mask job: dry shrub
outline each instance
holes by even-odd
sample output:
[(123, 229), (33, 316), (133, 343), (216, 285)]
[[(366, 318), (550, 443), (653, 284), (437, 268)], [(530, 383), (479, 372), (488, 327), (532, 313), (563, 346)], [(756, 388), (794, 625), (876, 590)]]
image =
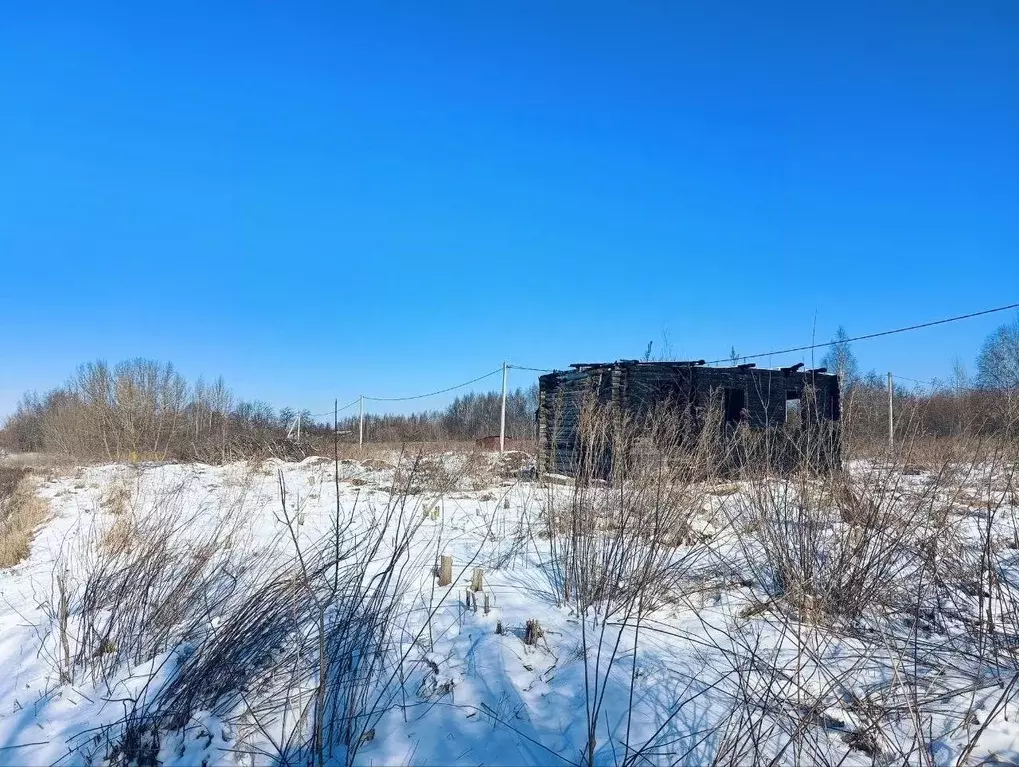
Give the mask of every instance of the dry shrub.
[(0, 569), (12, 567), (27, 558), (30, 552), (32, 539), (37, 529), (45, 520), (49, 511), (47, 503), (36, 495), (34, 483), (28, 469), (0, 467)]
[(497, 459), (496, 470), (499, 476), (504, 479), (517, 479), (533, 472), (534, 460), (534, 454), (518, 450), (508, 450)]
[[(765, 617), (728, 634), (716, 645), (737, 679), (733, 709), (715, 764), (782, 763), (844, 764), (854, 751), (875, 763), (935, 765), (938, 744), (929, 722), (957, 710), (961, 752), (955, 764), (977, 763), (975, 752), (985, 730), (1019, 699), (1019, 588), (1014, 551), (994, 545), (995, 535), (1015, 532), (1015, 507), (1010, 500), (1015, 490), (1019, 441), (1007, 435), (993, 440), (955, 440), (951, 450), (935, 456), (925, 444), (901, 443), (875, 461), (845, 473), (750, 480), (748, 493), (729, 504), (730, 513), (755, 523), (736, 527), (744, 565), (763, 589), (742, 609), (742, 618)], [(885, 679), (865, 685), (877, 668)]]
[(135, 493), (126, 478), (122, 477), (109, 484), (100, 502), (102, 508), (114, 516), (120, 516), (133, 507)]
[(436, 494), (443, 494), (462, 489), (479, 490), (489, 487), (490, 483), (486, 474), (487, 464), (483, 456), (475, 452), (463, 454), (429, 454), (403, 455), (397, 465), (392, 484), (394, 492), (415, 495), (423, 493)]
[(0, 467), (0, 502), (6, 501), (13, 495), (17, 487), (23, 478), (29, 473), (29, 469), (21, 467)]
[(136, 540), (136, 526), (134, 520), (128, 516), (119, 516), (111, 526), (103, 535), (100, 544), (103, 552), (111, 556), (116, 556), (124, 553), (130, 549)]
[[(283, 473), (279, 473), (280, 501), (277, 517), (292, 545), (292, 556), (284, 559), (246, 555), (243, 571), (219, 554), (221, 547), (210, 546), (204, 551), (205, 563), (189, 570), (176, 561), (184, 554), (171, 533), (188, 519), (171, 514), (174, 525), (159, 524), (139, 537), (134, 548), (119, 556), (106, 555), (93, 565), (83, 592), (72, 599), (70, 611), (85, 627), (74, 667), (103, 666), (106, 673), (177, 646), (180, 650), (171, 679), (144, 699), (135, 701), (122, 721), (103, 727), (106, 746), (97, 738), (77, 745), (86, 762), (145, 762), (147, 752), (138, 745), (159, 741), (163, 734), (184, 728), (201, 712), (210, 711), (239, 728), (239, 732), (279, 732), (277, 762), (297, 764), (352, 764), (360, 747), (371, 740), (380, 717), (396, 704), (407, 662), (425, 628), (408, 635), (406, 613), (400, 610), (402, 597), (424, 563), (410, 555), (410, 544), (421, 520), (410, 521), (407, 493), (392, 493), (382, 508), (344, 509), (338, 498), (330, 534), (313, 543), (301, 542), (299, 517), (288, 500)], [(358, 521), (362, 513), (371, 517), (364, 530)], [(236, 577), (222, 579), (218, 574), (232, 569)], [(407, 486), (418, 481), (410, 474)]]
[[(707, 428), (701, 438), (690, 439), (681, 415), (666, 406), (652, 409), (640, 416), (623, 416), (610, 407), (587, 405), (581, 413), (572, 484), (565, 488), (548, 485), (543, 535), (551, 541), (552, 553), (548, 568), (560, 603), (573, 604), (580, 613), (613, 592), (612, 600), (628, 605), (640, 592), (649, 605), (658, 600), (646, 600), (650, 593), (663, 594), (687, 564), (681, 554), (678, 559), (674, 548), (701, 540), (692, 528), (693, 517), (703, 509), (706, 486), (699, 481), (717, 458), (717, 441)], [(605, 605), (611, 615), (613, 606)]]
[[(559, 604), (569, 607), (581, 620), (581, 658), (584, 664), (587, 738), (583, 763), (595, 764), (597, 743), (606, 741), (600, 716), (610, 677), (623, 659), (623, 629), (633, 626), (636, 640), (648, 615), (676, 599), (682, 584), (688, 582), (708, 549), (692, 529), (693, 518), (704, 506), (704, 485), (698, 481), (718, 460), (718, 442), (712, 429), (703, 429), (703, 438), (691, 438), (682, 415), (667, 406), (655, 407), (640, 415), (628, 415), (591, 401), (582, 406), (576, 429), (576, 448), (572, 457), (573, 481), (569, 487), (547, 486), (544, 524), (536, 532), (535, 549), (550, 551), (544, 569)], [(630, 677), (631, 704), (637, 677), (637, 651), (626, 660)], [(633, 751), (626, 763), (649, 744), (629, 743), (629, 722), (623, 752)]]
[[(708, 623), (719, 616), (709, 609), (694, 642), (710, 637), (734, 681), (732, 717), (714, 754), (705, 753), (703, 762), (844, 764), (848, 752), (896, 763), (931, 763), (929, 722), (947, 698), (1006, 683), (992, 694), (991, 716), (979, 713), (983, 727), (1019, 697), (1019, 586), (1017, 550), (1001, 544), (1009, 531), (1018, 549), (1016, 472), (1019, 444), (1014, 437), (936, 445), (901, 442), (868, 465), (843, 468), (834, 431), (792, 441), (771, 431), (705, 429), (693, 439), (684, 438), (683, 420), (663, 411), (637, 419), (601, 406), (583, 408), (577, 424), (557, 425), (575, 446), (569, 486), (546, 486), (545, 518), (532, 543), (550, 555), (545, 568), (558, 600), (591, 621), (581, 620), (588, 736), (584, 763), (598, 762), (595, 744), (607, 740), (597, 720), (607, 678), (631, 640), (637, 648), (626, 662), (636, 668), (639, 635), (656, 628), (642, 617), (673, 599), (692, 605), (690, 585), (703, 580), (702, 555), (737, 588), (729, 617), (735, 624), (722, 633)], [(698, 537), (692, 524), (705, 505), (718, 509), (722, 522), (710, 542)], [(861, 676), (876, 667), (890, 670), (880, 693), (859, 692)], [(622, 751), (632, 753), (623, 764), (656, 761), (648, 745), (625, 742)], [(936, 691), (922, 685), (927, 674), (946, 680)], [(725, 488), (702, 480), (721, 475), (732, 480)], [(615, 628), (624, 624), (634, 632), (624, 643)], [(965, 750), (974, 750), (980, 732), (974, 729)], [(663, 714), (662, 729), (683, 705)], [(845, 642), (859, 655), (848, 661)], [(904, 740), (894, 738), (894, 729), (908, 732)]]
[(723, 499), (720, 507), (739, 534), (736, 539), (743, 567), (764, 593), (766, 604), (788, 610), (799, 619), (821, 624), (853, 622), (863, 616), (914, 611), (917, 598), (914, 577), (932, 566), (940, 583), (959, 567), (955, 563), (964, 545), (960, 538), (958, 511), (966, 499), (977, 467), (983, 464), (988, 454), (971, 447), (968, 465), (946, 462), (927, 471), (918, 470), (912, 445), (905, 445), (864, 469), (815, 472), (811, 464), (777, 477), (752, 473), (744, 476), (746, 491)]
[(748, 493), (735, 496), (723, 506), (751, 532), (738, 541), (748, 570), (770, 599), (775, 598), (795, 611), (801, 619), (821, 620), (823, 615), (854, 620), (866, 609), (891, 604), (900, 577), (909, 565), (912, 537), (909, 527), (926, 508), (922, 501), (905, 510), (894, 503), (893, 483), (861, 496), (847, 475), (837, 474), (820, 480), (803, 472), (791, 478), (752, 480)]
[(360, 463), (367, 471), (383, 471), (395, 468), (394, 464), (386, 460), (379, 458), (367, 458)]
[(237, 570), (229, 543), (237, 521), (228, 515), (214, 528), (197, 536), (189, 532), (202, 523), (201, 511), (188, 508), (183, 484), (155, 494), (155, 504), (142, 515), (124, 514), (98, 536), (85, 541), (83, 551), (66, 553), (56, 564), (56, 581), (60, 592), (59, 641), (66, 648), (60, 675), (76, 681), (83, 672), (92, 678), (106, 677), (123, 664), (135, 665), (179, 644), (207, 624), (211, 612), (232, 594), (237, 584), (231, 573)]

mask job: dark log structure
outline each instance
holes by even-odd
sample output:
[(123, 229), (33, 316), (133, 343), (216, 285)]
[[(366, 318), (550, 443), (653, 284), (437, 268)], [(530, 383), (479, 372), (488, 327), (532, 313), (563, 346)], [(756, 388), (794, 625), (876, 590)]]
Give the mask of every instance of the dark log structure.
[[(574, 364), (569, 371), (557, 371), (540, 377), (538, 417), (538, 470), (543, 473), (572, 474), (577, 471), (581, 410), (590, 403), (610, 409), (618, 416), (635, 416), (636, 423), (655, 408), (667, 407), (677, 414), (677, 427), (687, 431), (686, 438), (698, 436), (705, 428), (718, 428), (723, 436), (736, 434), (741, 427), (751, 431), (772, 431), (793, 461), (797, 450), (809, 440), (825, 442), (822, 469), (831, 469), (840, 463), (838, 431), (841, 411), (839, 378), (821, 368), (802, 371), (803, 363), (779, 369), (761, 369), (750, 363), (733, 367), (708, 367), (703, 361), (669, 362), (625, 361)], [(598, 473), (607, 476), (611, 471), (612, 455), (606, 455)]]

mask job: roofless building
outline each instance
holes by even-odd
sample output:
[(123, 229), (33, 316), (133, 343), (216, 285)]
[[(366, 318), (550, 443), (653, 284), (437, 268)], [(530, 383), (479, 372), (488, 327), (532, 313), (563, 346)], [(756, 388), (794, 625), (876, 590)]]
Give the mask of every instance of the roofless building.
[[(740, 433), (741, 427), (754, 432), (773, 432), (778, 452), (787, 456), (786, 463), (793, 461), (805, 445), (825, 440), (824, 462), (829, 469), (839, 462), (838, 430), (841, 413), (839, 379), (822, 368), (804, 371), (802, 364), (776, 369), (762, 369), (750, 364), (727, 367), (706, 367), (703, 361), (673, 362), (645, 362), (624, 360), (606, 363), (582, 363), (540, 377), (538, 417), (538, 470), (543, 473), (572, 474), (577, 471), (582, 409), (589, 404), (604, 406), (618, 417), (630, 414), (637, 423), (654, 408), (666, 405), (675, 417), (676, 428), (684, 430), (683, 440), (691, 440), (709, 428), (719, 430), (724, 441)], [(612, 456), (606, 455), (599, 473), (606, 474), (611, 470)]]

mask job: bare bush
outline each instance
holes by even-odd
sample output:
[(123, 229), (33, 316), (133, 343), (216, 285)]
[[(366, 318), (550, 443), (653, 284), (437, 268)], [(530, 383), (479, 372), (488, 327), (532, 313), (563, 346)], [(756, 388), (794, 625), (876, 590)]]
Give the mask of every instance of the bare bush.
[(100, 529), (76, 551), (68, 552), (57, 562), (55, 579), (62, 609), (54, 610), (54, 622), (58, 625), (57, 638), (68, 650), (63, 676), (70, 678), (108, 679), (120, 666), (139, 664), (186, 641), (207, 624), (210, 609), (233, 594), (237, 579), (230, 574), (236, 566), (231, 560), (229, 542), (233, 530), (228, 518), (214, 534), (197, 541), (188, 534), (199, 512), (185, 508), (180, 486), (163, 492), (147, 515), (119, 514), (108, 529)]
[[(241, 735), (268, 738), (277, 758), (284, 763), (352, 763), (359, 749), (371, 740), (375, 725), (401, 694), (407, 659), (416, 646), (416, 636), (405, 637), (407, 616), (399, 611), (410, 578), (426, 566), (411, 554), (410, 547), (423, 516), (409, 506), (410, 488), (419, 482), (412, 464), (402, 486), (394, 485), (383, 506), (341, 504), (339, 494), (326, 536), (306, 538), (304, 512), (278, 473), (280, 540), (259, 557), (230, 547), (228, 526), (210, 539), (195, 540), (185, 535), (194, 512), (181, 505), (173, 487), (157, 500), (157, 513), (134, 518), (129, 513), (114, 517), (114, 526), (132, 520), (131, 546), (89, 546), (74, 563), (81, 576), (71, 578), (66, 562), (58, 569), (53, 614), (62, 679), (113, 679), (117, 671), (172, 652), (153, 669), (144, 695), (131, 700), (126, 717), (104, 728), (101, 737), (77, 745), (86, 758), (143, 762), (158, 752), (161, 740), (189, 725), (200, 712), (212, 712), (233, 725)], [(290, 554), (281, 559), (279, 547), (286, 544)], [(338, 489), (338, 460), (333, 475)]]
[[(574, 481), (569, 487), (550, 485), (547, 490), (542, 538), (547, 538), (551, 558), (544, 564), (557, 599), (580, 617), (582, 629), (581, 654), (584, 660), (587, 734), (584, 763), (595, 764), (602, 723), (600, 718), (610, 675), (626, 653), (630, 653), (631, 716), (641, 624), (648, 615), (679, 596), (683, 583), (708, 551), (691, 523), (702, 504), (704, 489), (698, 482), (710, 462), (718, 459), (719, 443), (711, 430), (703, 430), (703, 438), (691, 445), (681, 417), (667, 407), (653, 409), (637, 418), (591, 402), (584, 404), (577, 429), (578, 445), (574, 458)], [(624, 745), (625, 763), (636, 761), (653, 746), (652, 742), (631, 745), (629, 721)], [(676, 706), (661, 727), (680, 712)]]
[[(1007, 541), (995, 546), (995, 530), (1009, 530), (1018, 455), (1014, 438), (972, 442), (959, 452), (969, 458), (915, 471), (909, 444), (856, 475), (844, 473), (822, 478), (801, 476), (749, 482), (749, 493), (728, 497), (740, 559), (737, 565), (753, 575), (755, 587), (739, 617), (750, 622), (738, 631), (705, 631), (731, 666), (733, 713), (715, 761), (720, 765), (752, 762), (842, 764), (854, 753), (874, 762), (936, 764), (937, 737), (957, 737), (962, 745), (956, 764), (966, 764), (991, 720), (1016, 700), (1016, 607), (1015, 560)], [(949, 700), (962, 714), (944, 722)], [(872, 685), (860, 685), (876, 668), (884, 671)]]
[[(731, 696), (731, 715), (720, 740), (711, 748), (695, 733), (665, 733), (696, 691), (660, 713), (655, 735), (641, 743), (631, 742), (629, 723), (617, 763), (629, 764), (678, 754), (718, 764), (771, 763), (842, 764), (854, 754), (870, 760), (934, 764), (932, 721), (940, 721), (942, 702), (966, 703), (977, 726), (966, 726), (962, 758), (973, 752), (988, 724), (984, 714), (1001, 717), (1016, 697), (1019, 593), (1014, 572), (1019, 563), (1019, 533), (1015, 532), (1017, 445), (1014, 429), (985, 439), (978, 434), (936, 452), (922, 437), (904, 441), (868, 465), (842, 468), (830, 434), (791, 443), (770, 432), (704, 430), (698, 442), (684, 441), (680, 421), (667, 415), (642, 421), (594, 406), (584, 408), (578, 421), (572, 483), (547, 485), (544, 522), (533, 545), (551, 553), (544, 565), (557, 599), (581, 618), (587, 728), (586, 765), (604, 758), (614, 730), (600, 719), (610, 672), (623, 656), (635, 667), (642, 634), (661, 630), (651, 614), (669, 602), (689, 605), (702, 620), (699, 633), (682, 636), (716, 651), (707, 662), (722, 669), (711, 685)], [(692, 599), (695, 578), (720, 577), (718, 591), (732, 590), (732, 611), (705, 610)], [(721, 473), (732, 478), (731, 487), (714, 495), (703, 477)], [(707, 537), (699, 516), (709, 505), (719, 516)], [(861, 690), (861, 679), (881, 668), (887, 682)], [(925, 675), (935, 675), (938, 685), (924, 685)]]
[(907, 506), (898, 503), (900, 474), (892, 468), (867, 488), (849, 474), (841, 471), (821, 476), (802, 470), (789, 477), (748, 477), (744, 492), (732, 496), (722, 506), (731, 524), (744, 532), (737, 540), (746, 574), (763, 587), (768, 598), (792, 608), (802, 619), (834, 615), (852, 621), (869, 608), (892, 605), (895, 596), (889, 592), (898, 587), (911, 565), (911, 547), (916, 526), (928, 517), (934, 494), (928, 487)]

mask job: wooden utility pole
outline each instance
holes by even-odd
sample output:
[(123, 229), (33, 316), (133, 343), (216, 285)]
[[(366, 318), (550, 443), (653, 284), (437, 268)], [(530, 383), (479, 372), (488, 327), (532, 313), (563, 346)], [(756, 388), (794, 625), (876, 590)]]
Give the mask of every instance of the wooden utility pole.
[(500, 453), (505, 452), (505, 436), (506, 414), (507, 384), (507, 376), (508, 366), (504, 360), (502, 367), (502, 386), (501, 409), (500, 434)]
[(363, 448), (364, 422), (364, 396), (360, 394), (359, 401), (359, 448)]
[(889, 449), (894, 448), (894, 422), (893, 399), (894, 384), (893, 383), (893, 374), (889, 371), (887, 375), (888, 399), (888, 415), (889, 437)]

